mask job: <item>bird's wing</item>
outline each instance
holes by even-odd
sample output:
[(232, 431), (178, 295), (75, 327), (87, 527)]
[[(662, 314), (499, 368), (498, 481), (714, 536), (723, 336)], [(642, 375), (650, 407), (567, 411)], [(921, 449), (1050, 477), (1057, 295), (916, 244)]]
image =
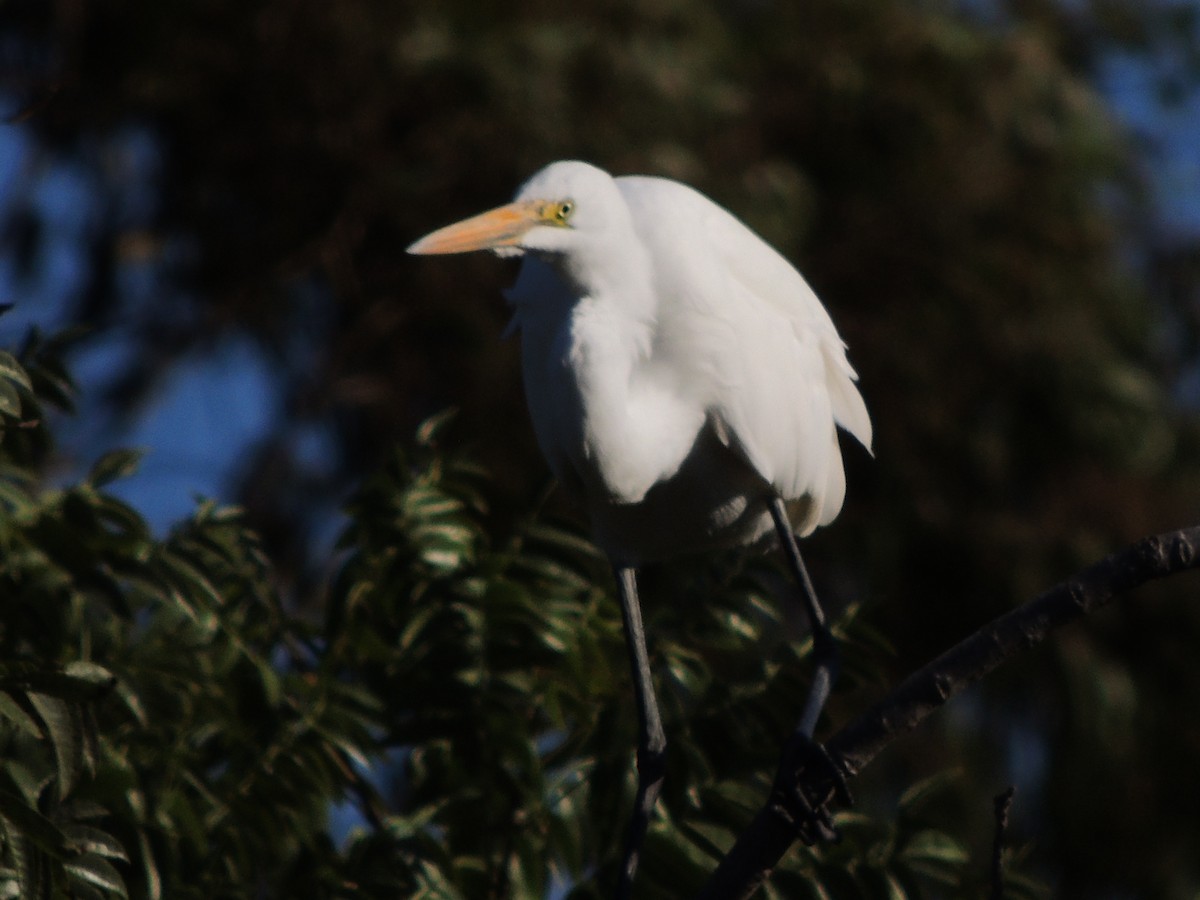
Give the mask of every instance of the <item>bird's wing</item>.
[(617, 179), (654, 264), (660, 305), (656, 356), (679, 375), (680, 389), (696, 391), (732, 444), (786, 499), (813, 498), (813, 526), (830, 521), (840, 508), (845, 483), (834, 424), (842, 426), (870, 450), (871, 423), (842, 343), (828, 314), (806, 282), (787, 261), (735, 217), (693, 189), (663, 178), (632, 177)]

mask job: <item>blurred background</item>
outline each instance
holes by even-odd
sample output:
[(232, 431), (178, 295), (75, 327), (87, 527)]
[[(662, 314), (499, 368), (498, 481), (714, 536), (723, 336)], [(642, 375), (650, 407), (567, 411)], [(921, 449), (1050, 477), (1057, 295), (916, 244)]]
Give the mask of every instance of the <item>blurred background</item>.
[[(5, 0), (0, 14), (0, 282), (0, 345), (18, 345), (31, 327), (68, 333), (80, 413), (58, 425), (57, 477), (70, 479), (114, 446), (146, 447), (142, 471), (113, 488), (161, 530), (188, 513), (199, 495), (240, 503), (263, 538), (284, 593), (299, 610), (321, 611), (347, 494), (429, 415), (456, 406), (451, 438), (493, 472), (496, 527), (543, 501), (559, 507), (523, 408), (515, 342), (501, 340), (511, 265), (480, 255), (450, 262), (410, 259), (402, 248), (432, 228), (507, 200), (524, 178), (554, 158), (584, 158), (617, 174), (654, 173), (690, 182), (749, 223), (804, 271), (846, 338), (876, 427), (875, 459), (848, 447), (849, 500), (837, 524), (809, 542), (810, 567), (835, 606), (857, 603), (895, 650), (885, 664), (892, 681), (985, 621), (1132, 539), (1200, 520), (1200, 4), (1193, 0), (777, 0), (522, 2), (343, 0)], [(1179, 579), (1074, 628), (971, 693), (880, 762), (865, 791), (884, 798), (920, 776), (958, 766), (966, 783), (963, 820), (986, 832), (993, 793), (1016, 783), (1015, 831), (1040, 874), (1063, 897), (1193, 897), (1200, 888), (1200, 615), (1194, 581)]]

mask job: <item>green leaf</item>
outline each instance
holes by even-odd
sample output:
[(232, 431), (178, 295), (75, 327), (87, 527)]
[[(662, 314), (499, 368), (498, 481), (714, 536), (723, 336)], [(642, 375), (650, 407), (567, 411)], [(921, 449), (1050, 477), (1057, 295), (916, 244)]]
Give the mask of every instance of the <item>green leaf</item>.
[(115, 837), (96, 827), (78, 823), (63, 825), (62, 831), (70, 848), (79, 854), (92, 854), (129, 863), (129, 858), (122, 845)]
[(28, 472), (7, 466), (0, 466), (0, 508), (6, 508), (12, 511), (27, 510), (33, 505), (34, 501), (33, 495), (34, 481)]
[(960, 873), (969, 860), (969, 853), (959, 841), (950, 835), (933, 829), (927, 829), (912, 837), (898, 855), (900, 861), (911, 870), (919, 873), (933, 881), (951, 886), (958, 882)]
[(273, 708), (279, 704), (283, 694), (279, 673), (272, 665), (270, 661), (254, 655), (251, 660), (258, 674), (265, 702)]
[(85, 745), (78, 709), (58, 697), (31, 691), (28, 696), (50, 737), (56, 761), (58, 795), (61, 801), (69, 794), (84, 767)]
[[(15, 834), (6, 826), (5, 831), (8, 836), (8, 847), (15, 871), (19, 890), (18, 896), (26, 900), (50, 900), (53, 887), (53, 880), (50, 874), (50, 857), (44, 852), (40, 852), (27, 832), (18, 829)], [(5, 826), (9, 824), (5, 817)]]
[(162, 900), (162, 879), (157, 866), (147, 832), (143, 828), (137, 829), (139, 845), (139, 856), (142, 862), (148, 900)]
[(900, 881), (891, 873), (882, 873), (882, 885), (886, 891), (887, 900), (906, 900), (909, 896)]
[(15, 833), (27, 839), (41, 851), (57, 859), (63, 859), (67, 853), (65, 837), (60, 829), (49, 819), (27, 803), (23, 798), (0, 789), (0, 815), (11, 826), (10, 833)]
[(591, 561), (599, 565), (607, 565), (607, 559), (596, 545), (581, 535), (559, 527), (535, 522), (524, 529), (524, 534), (529, 538), (542, 544), (563, 550), (571, 554)]
[(94, 662), (83, 660), (76, 660), (68, 663), (64, 668), (63, 673), (78, 684), (96, 688), (101, 691), (108, 691), (116, 681), (116, 676), (106, 668)]
[(21, 405), (20, 396), (15, 386), (8, 380), (0, 379), (0, 414), (15, 418), (19, 418), (21, 414)]
[(0, 716), (17, 726), (22, 731), (36, 738), (40, 738), (44, 735), (37, 723), (20, 705), (10, 694), (0, 691)]
[(106, 859), (97, 855), (90, 854), (69, 861), (64, 864), (65, 870), (76, 879), (99, 887), (124, 898), (128, 898), (128, 890), (122, 877), (116, 868)]
[(147, 539), (151, 537), (150, 527), (139, 513), (134, 509), (111, 495), (103, 494), (95, 501), (95, 512), (102, 521), (113, 530), (139, 539)]
[[(30, 769), (28, 765), (18, 760), (10, 759), (3, 763), (3, 772), (8, 778), (13, 786), (19, 791), (30, 807), (36, 808), (45, 788), (53, 776), (47, 772), (36, 773)], [(40, 762), (40, 758), (29, 762), (35, 763)]]
[(90, 820), (97, 820), (105, 818), (111, 815), (109, 808), (92, 800), (73, 798), (62, 805), (61, 810), (63, 819), (78, 823)]
[(950, 769), (925, 778), (910, 786), (901, 796), (898, 803), (898, 807), (903, 813), (911, 815), (919, 811), (930, 802), (940, 796), (946, 796), (953, 786), (961, 781), (961, 773), (955, 769)]
[(415, 437), (416, 443), (421, 446), (426, 447), (433, 445), (437, 437), (444, 429), (458, 414), (457, 408), (451, 407), (428, 418), (418, 426)]
[(917, 834), (907, 842), (901, 854), (905, 859), (921, 859), (953, 864), (965, 863), (970, 856), (960, 842), (952, 836), (943, 832), (931, 829), (927, 829)]
[(109, 452), (100, 457), (93, 465), (86, 480), (94, 486), (101, 487), (114, 481), (128, 477), (136, 472), (146, 451), (139, 449), (118, 449)]
[(7, 379), (20, 385), (27, 390), (33, 390), (28, 374), (12, 354), (0, 350), (0, 377)]
[(432, 485), (416, 485), (402, 495), (401, 506), (406, 515), (422, 518), (429, 518), (463, 512), (464, 508), (463, 502), (457, 498)]
[(61, 360), (44, 354), (39, 354), (36, 368), (31, 368), (29, 372), (34, 392), (42, 399), (53, 404), (66, 411), (73, 411), (75, 387)]
[(177, 553), (164, 549), (157, 557), (164, 578), (173, 590), (174, 600), (206, 631), (215, 630), (218, 623), (207, 609), (223, 606), (223, 601), (218, 591), (204, 574)]

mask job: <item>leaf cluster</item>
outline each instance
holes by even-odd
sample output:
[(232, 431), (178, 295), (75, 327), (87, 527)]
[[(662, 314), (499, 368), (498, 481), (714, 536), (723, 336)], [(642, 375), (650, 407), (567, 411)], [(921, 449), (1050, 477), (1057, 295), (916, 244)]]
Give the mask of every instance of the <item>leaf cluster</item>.
[[(110, 898), (257, 896), (332, 898), (604, 896), (612, 880), (632, 800), (635, 730), (621, 622), (604, 560), (573, 528), (538, 515), (499, 535), (487, 513), (491, 477), (459, 452), (443, 447), (445, 417), (428, 422), (355, 496), (325, 619), (319, 622), (287, 612), (273, 584), (272, 567), (238, 510), (206, 503), (160, 538), (106, 487), (137, 464), (137, 454), (121, 451), (102, 457), (77, 485), (49, 486), (29, 442), (0, 442), (5, 487), (0, 513), (0, 594), (4, 599), (0, 676), (0, 896)], [(764, 796), (801, 690), (808, 645), (781, 616), (778, 575), (769, 565), (728, 561), (683, 581), (694, 595), (649, 607), (656, 670), (670, 740), (667, 791), (651, 834), (642, 890), (649, 898), (697, 888)], [(896, 822), (859, 812), (842, 816), (843, 846), (793, 853), (769, 896), (925, 897), (966, 882), (984, 867), (943, 824), (913, 814), (906, 798)], [(60, 395), (35, 391), (41, 365), (61, 374), (50, 342), (0, 361), (20, 404), (1, 412), (6, 430), (34, 420), (46, 431), (42, 406)], [(852, 685), (872, 683), (883, 643), (851, 613), (843, 626)], [(333, 830), (333, 809), (353, 810), (358, 824), (345, 835)]]
[(257, 883), (280, 884), (307, 849), (327, 847), (327, 807), (345, 791), (354, 759), (364, 760), (374, 719), (371, 700), (337, 681), (314, 679), (304, 663), (309, 628), (284, 612), (271, 585), (270, 567), (237, 511), (204, 504), (163, 539), (152, 534), (139, 514), (104, 489), (136, 464), (137, 454), (121, 451), (101, 458), (82, 482), (57, 488), (45, 484), (41, 450), (49, 441), (43, 405), (70, 397), (70, 383), (51, 342), (33, 342), (21, 356), (0, 355), (6, 385), (14, 386), (20, 403), (1, 411), (5, 433), (0, 448), (0, 591), (4, 612), (0, 636), (0, 841), (0, 890), (19, 897), (206, 897), (251, 895)]

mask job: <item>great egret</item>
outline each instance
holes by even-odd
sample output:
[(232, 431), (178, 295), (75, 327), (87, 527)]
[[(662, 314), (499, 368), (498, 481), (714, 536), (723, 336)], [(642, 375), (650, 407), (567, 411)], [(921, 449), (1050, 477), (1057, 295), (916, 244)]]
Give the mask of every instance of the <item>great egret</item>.
[(512, 203), (433, 232), (407, 248), (413, 254), (447, 254), (489, 249), (500, 255), (526, 255), (509, 297), (521, 338), (524, 384), (538, 442), (556, 477), (589, 511), (595, 539), (615, 568), (633, 667), (640, 723), (639, 794), (618, 894), (629, 892), (642, 839), (662, 782), (666, 742), (653, 692), (636, 588), (635, 567), (686, 552), (756, 542), (774, 530), (789, 557), (813, 627), (817, 671), (796, 734), (809, 741), (833, 679), (837, 651), (794, 540), (833, 520), (843, 504), (845, 482), (837, 425), (870, 450), (871, 423), (843, 344), (828, 314), (801, 275), (779, 254), (730, 213), (684, 184), (657, 177), (617, 177), (580, 161), (560, 161), (543, 168), (521, 187)]

